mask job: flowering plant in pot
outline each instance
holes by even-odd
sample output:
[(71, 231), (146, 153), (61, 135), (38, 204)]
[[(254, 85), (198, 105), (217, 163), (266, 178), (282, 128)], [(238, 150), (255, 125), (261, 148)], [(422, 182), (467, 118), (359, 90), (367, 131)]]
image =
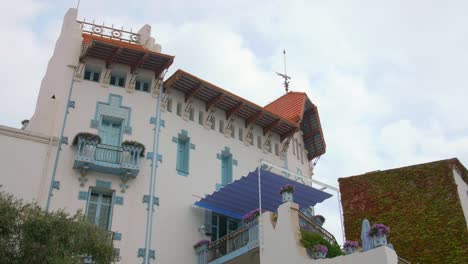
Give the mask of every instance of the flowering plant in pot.
[(122, 143), (122, 147), (128, 146), (137, 148), (141, 148), (140, 157), (144, 157), (145, 153), (145, 147), (142, 143), (135, 141), (126, 140)]
[(208, 240), (205, 239), (198, 241), (194, 246), (193, 245), (194, 249), (196, 249), (203, 246), (207, 245), (211, 242)]
[(325, 217), (324, 217), (321, 215), (314, 215), (313, 218), (314, 222), (321, 226), (323, 226), (323, 225), (325, 221)]
[(86, 132), (79, 132), (74, 138), (72, 144), (73, 145), (77, 145), (80, 137), (81, 138), (87, 140), (96, 142), (98, 144), (102, 143), (101, 142), (101, 137), (98, 135), (92, 133)]
[(251, 211), (246, 214), (242, 217), (243, 222), (245, 223), (250, 222), (256, 219), (257, 219), (260, 214), (260, 210), (258, 208), (256, 209)]
[(314, 259), (322, 259), (326, 258), (326, 256), (328, 252), (328, 248), (326, 246), (319, 244), (315, 245), (310, 249), (312, 250)]
[(368, 235), (368, 236), (373, 238), (375, 247), (381, 246), (387, 244), (387, 237), (391, 231), (390, 227), (387, 226), (383, 224), (373, 224), (370, 229)]
[(288, 184), (281, 186), (280, 191), (281, 196), (282, 194), (282, 199), (283, 203), (286, 202), (291, 202), (293, 201), (293, 197), (294, 189), (293, 185), (289, 184)]
[(344, 250), (347, 255), (354, 253), (358, 249), (359, 245), (359, 242), (355, 241), (348, 240), (344, 243), (343, 248)]

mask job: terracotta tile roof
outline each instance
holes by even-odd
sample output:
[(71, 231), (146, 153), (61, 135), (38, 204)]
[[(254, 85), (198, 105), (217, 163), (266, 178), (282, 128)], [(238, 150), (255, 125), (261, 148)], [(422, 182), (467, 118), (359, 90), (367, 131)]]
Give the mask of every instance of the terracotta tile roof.
[(94, 40), (118, 46), (124, 48), (132, 49), (141, 51), (145, 52), (149, 52), (149, 50), (142, 45), (130, 43), (115, 39), (112, 39), (100, 36), (93, 35), (86, 33), (82, 33), (83, 39), (83, 44), (88, 44), (94, 41)]
[(272, 102), (264, 107), (267, 110), (277, 115), (296, 123), (299, 123), (303, 117), (307, 95), (303, 92), (293, 92), (291, 91)]

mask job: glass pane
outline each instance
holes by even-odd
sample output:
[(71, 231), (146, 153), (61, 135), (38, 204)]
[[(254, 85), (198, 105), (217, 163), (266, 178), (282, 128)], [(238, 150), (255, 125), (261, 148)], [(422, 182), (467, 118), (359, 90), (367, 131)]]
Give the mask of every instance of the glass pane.
[(88, 221), (94, 224), (95, 224), (95, 220), (97, 209), (97, 204), (91, 203), (88, 205), (87, 216)]
[(110, 79), (110, 84), (112, 85), (116, 85), (116, 77), (115, 76), (111, 76)]
[(125, 79), (123, 78), (119, 78), (118, 81), (118, 86), (123, 87), (124, 87), (125, 81)]
[(98, 200), (99, 194), (92, 192), (91, 194), (90, 201), (93, 202), (97, 202)]
[(140, 88), (141, 84), (140, 81), (136, 81), (135, 88), (137, 90), (141, 90), (141, 86)]
[(103, 194), (102, 197), (102, 204), (109, 205), (110, 205), (112, 200), (112, 196), (107, 194)]
[(148, 82), (144, 82), (143, 85), (143, 91), (148, 92), (149, 90), (149, 83)]
[(84, 78), (86, 80), (90, 80), (91, 74), (91, 72), (89, 71), (85, 71)]
[(94, 72), (93, 77), (93, 81), (94, 81), (98, 82), (99, 80), (99, 78), (100, 74), (96, 72)]
[(108, 229), (109, 218), (110, 212), (110, 205), (106, 205), (102, 204), (100, 209), (100, 213), (98, 226), (104, 229)]

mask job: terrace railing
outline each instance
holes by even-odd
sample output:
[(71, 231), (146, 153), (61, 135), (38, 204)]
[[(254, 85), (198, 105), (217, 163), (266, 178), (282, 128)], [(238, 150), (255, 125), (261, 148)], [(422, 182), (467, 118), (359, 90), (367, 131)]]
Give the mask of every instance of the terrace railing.
[(298, 210), (299, 218), (299, 226), (301, 230), (309, 231), (315, 233), (319, 234), (325, 239), (329, 242), (333, 244), (338, 244), (334, 236), (329, 232), (321, 226), (316, 223), (309, 217), (303, 213), (299, 211)]
[[(234, 252), (239, 253), (238, 251), (242, 251), (247, 252), (254, 248), (258, 247), (259, 243), (258, 220), (256, 220), (242, 226), (238, 229), (217, 240), (210, 243), (206, 249), (202, 249), (197, 251), (198, 256), (199, 264), (206, 264), (224, 257), (224, 262), (230, 259), (230, 254)], [(231, 254), (232, 257), (240, 255), (238, 254)]]
[(126, 173), (132, 176), (136, 176), (139, 171), (140, 154), (142, 150), (142, 147), (124, 146), (124, 147), (99, 144), (98, 141), (87, 139), (83, 137), (79, 137), (76, 149), (76, 155), (74, 168), (83, 169), (90, 169), (105, 173), (111, 173), (121, 175)]

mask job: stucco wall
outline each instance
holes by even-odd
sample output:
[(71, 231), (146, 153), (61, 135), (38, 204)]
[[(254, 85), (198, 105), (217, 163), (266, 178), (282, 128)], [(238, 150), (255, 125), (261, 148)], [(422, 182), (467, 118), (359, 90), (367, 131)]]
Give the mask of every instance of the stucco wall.
[(278, 219), (275, 226), (272, 225), (270, 213), (263, 214), (263, 246), (260, 252), (260, 263), (277, 263), (300, 264), (310, 263), (325, 264), (395, 264), (399, 261), (395, 251), (387, 247), (381, 247), (365, 252), (359, 252), (349, 255), (336, 257), (331, 259), (313, 260), (306, 256), (305, 249), (301, 246), (299, 241), (300, 235), (299, 230), (297, 204), (293, 203), (283, 203), (278, 210)]
[(0, 180), (1, 190), (22, 198), (28, 202), (35, 201), (39, 201), (46, 195), (45, 191), (49, 184), (49, 178), (47, 174), (48, 168), (47, 166), (49, 159), (53, 158), (55, 154), (51, 149), (55, 149), (56, 141), (52, 138), (47, 138), (46, 136), (8, 127), (0, 126), (0, 152), (2, 171), (0, 175)]

